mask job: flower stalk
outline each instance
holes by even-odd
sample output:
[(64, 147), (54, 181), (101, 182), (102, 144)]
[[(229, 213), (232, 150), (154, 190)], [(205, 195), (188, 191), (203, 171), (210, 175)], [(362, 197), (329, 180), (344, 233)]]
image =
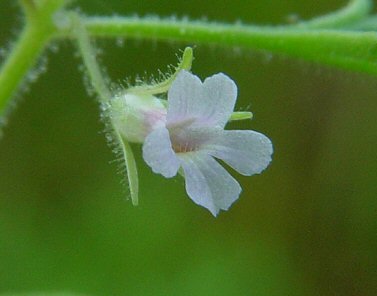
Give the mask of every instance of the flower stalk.
[(91, 83), (91, 84), (99, 96), (99, 101), (102, 103), (108, 103), (113, 96), (109, 88), (102, 72), (96, 60), (96, 54), (95, 50), (92, 46), (89, 36), (85, 28), (82, 23), (79, 15), (72, 13), (71, 19), (72, 21), (72, 29), (76, 38), (78, 46), (80, 52)]
[[(91, 83), (93, 87), (98, 94), (100, 103), (106, 108), (109, 106), (114, 95), (111, 91), (100, 67), (96, 60), (96, 52), (91, 43), (90, 38), (85, 28), (81, 22), (80, 17), (76, 14), (72, 13), (71, 17), (72, 25), (72, 29), (75, 35), (80, 52)], [(130, 193), (131, 199), (134, 206), (138, 205), (138, 195), (139, 189), (137, 168), (135, 159), (131, 147), (126, 139), (121, 134), (111, 115), (106, 110), (105, 114), (105, 118), (109, 123), (113, 140), (115, 141), (115, 144), (119, 146), (121, 154), (124, 160)]]

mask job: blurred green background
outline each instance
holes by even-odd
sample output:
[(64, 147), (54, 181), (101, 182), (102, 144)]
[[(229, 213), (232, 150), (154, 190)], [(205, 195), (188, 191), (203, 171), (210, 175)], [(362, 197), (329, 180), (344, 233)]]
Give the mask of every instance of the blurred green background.
[[(46, 72), (19, 97), (0, 145), (0, 292), (53, 291), (70, 291), (90, 295), (377, 295), (377, 121), (376, 78), (263, 53), (192, 44), (152, 42), (137, 40), (98, 40), (97, 44), (103, 51), (101, 59), (113, 81), (120, 81), (127, 77), (156, 74), (167, 69), (167, 65), (176, 63), (176, 54), (187, 45), (195, 45), (194, 72), (202, 78), (218, 72), (225, 72), (237, 82), (239, 89), (238, 110), (249, 109), (255, 114), (253, 121), (229, 125), (234, 129), (254, 129), (268, 135), (274, 143), (275, 152), (271, 166), (261, 176), (247, 177), (236, 176), (243, 186), (243, 194), (228, 212), (222, 212), (217, 219), (187, 198), (182, 178), (169, 179), (153, 174), (142, 160), (139, 146), (135, 146), (140, 176), (140, 206), (134, 208), (127, 198), (128, 192), (112, 153), (105, 140), (97, 103), (85, 90), (77, 51), (69, 40), (52, 46), (43, 57), (48, 60)], [(239, 20), (263, 24), (285, 23), (293, 14), (304, 19), (334, 10), (347, 2), (339, 0), (300, 1), (296, 0), (221, 1), (80, 0), (75, 3), (84, 12), (90, 14), (149, 14), (185, 16), (230, 22)], [(0, 12), (0, 43), (3, 49), (7, 48), (22, 27), (22, 18), (15, 1), (2, 1)]]

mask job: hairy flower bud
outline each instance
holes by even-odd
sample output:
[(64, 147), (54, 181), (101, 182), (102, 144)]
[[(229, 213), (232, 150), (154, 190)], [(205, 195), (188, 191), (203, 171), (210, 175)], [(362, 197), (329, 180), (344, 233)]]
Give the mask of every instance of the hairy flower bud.
[(125, 95), (118, 96), (113, 99), (111, 103), (111, 120), (123, 137), (130, 142), (143, 143), (147, 135), (155, 129), (165, 125), (166, 119), (166, 108), (161, 100), (152, 95), (123, 94)]

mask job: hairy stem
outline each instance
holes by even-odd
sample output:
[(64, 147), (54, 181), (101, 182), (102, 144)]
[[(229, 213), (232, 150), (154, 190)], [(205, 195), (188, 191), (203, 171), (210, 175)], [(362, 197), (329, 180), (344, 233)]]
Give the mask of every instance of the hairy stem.
[(2, 65), (0, 71), (0, 117), (3, 117), (6, 109), (14, 95), (29, 71), (35, 64), (43, 49), (51, 36), (51, 33), (45, 31), (30, 25), (27, 25), (22, 32), (19, 38), (10, 53), (10, 54)]
[(110, 101), (112, 94), (110, 90), (102, 72), (96, 60), (96, 52), (92, 45), (88, 34), (78, 15), (74, 14), (73, 13), (72, 17), (74, 29), (73, 29), (83, 61), (86, 68), (92, 85), (96, 91), (99, 95), (99, 98), (102, 103), (106, 103)]
[(377, 35), (369, 32), (357, 32), (333, 30), (312, 30), (277, 27), (259, 27), (247, 25), (233, 25), (192, 21), (180, 21), (165, 19), (114, 17), (87, 17), (84, 23), (91, 35), (101, 37), (121, 37), (171, 41), (179, 41), (187, 43), (196, 43), (213, 44), (259, 50), (265, 50), (273, 53), (282, 54), (310, 61), (339, 67), (345, 69), (377, 75)]
[[(96, 60), (96, 52), (92, 45), (88, 34), (85, 27), (82, 22), (79, 15), (72, 13), (71, 16), (74, 36), (76, 37), (79, 49), (90, 80), (90, 82), (99, 96), (101, 104), (108, 106), (113, 96), (105, 77), (102, 72), (99, 65)], [(108, 114), (107, 118), (112, 129), (111, 133), (114, 137), (116, 144), (118, 144), (123, 157), (124, 163), (126, 167), (126, 171), (131, 199), (134, 206), (138, 205), (138, 195), (139, 189), (137, 168), (135, 159), (130, 145), (121, 134), (113, 122), (110, 114)]]
[(53, 37), (56, 32), (52, 17), (55, 11), (59, 9), (66, 3), (65, 0), (51, 0), (37, 7), (33, 1), (29, 0), (21, 0), (20, 3), (26, 16), (26, 24), (14, 46), (11, 49), (9, 54), (0, 67), (0, 123), (4, 123), (6, 119), (5, 115), (7, 108), (10, 104), (16, 92), (20, 87), (28, 73), (35, 64), (47, 43)]

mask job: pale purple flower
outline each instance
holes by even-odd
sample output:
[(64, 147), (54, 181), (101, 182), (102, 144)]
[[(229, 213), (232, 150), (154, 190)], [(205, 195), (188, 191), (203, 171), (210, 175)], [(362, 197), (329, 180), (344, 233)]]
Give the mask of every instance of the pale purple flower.
[(250, 130), (223, 130), (233, 111), (237, 96), (237, 88), (234, 82), (227, 76), (221, 73), (209, 77), (203, 82), (196, 76), (186, 71), (181, 71), (171, 86), (168, 92), (168, 105), (166, 119), (166, 125), (158, 127), (147, 136), (143, 145), (143, 158), (153, 171), (162, 175), (167, 178), (173, 178), (182, 167), (185, 180), (186, 190), (190, 198), (196, 203), (208, 209), (215, 217), (220, 210), (227, 210), (234, 201), (238, 199), (242, 189), (237, 181), (220, 165), (216, 159), (222, 160), (242, 175), (260, 174), (270, 163), (273, 150), (271, 142), (267, 137), (260, 133)]

